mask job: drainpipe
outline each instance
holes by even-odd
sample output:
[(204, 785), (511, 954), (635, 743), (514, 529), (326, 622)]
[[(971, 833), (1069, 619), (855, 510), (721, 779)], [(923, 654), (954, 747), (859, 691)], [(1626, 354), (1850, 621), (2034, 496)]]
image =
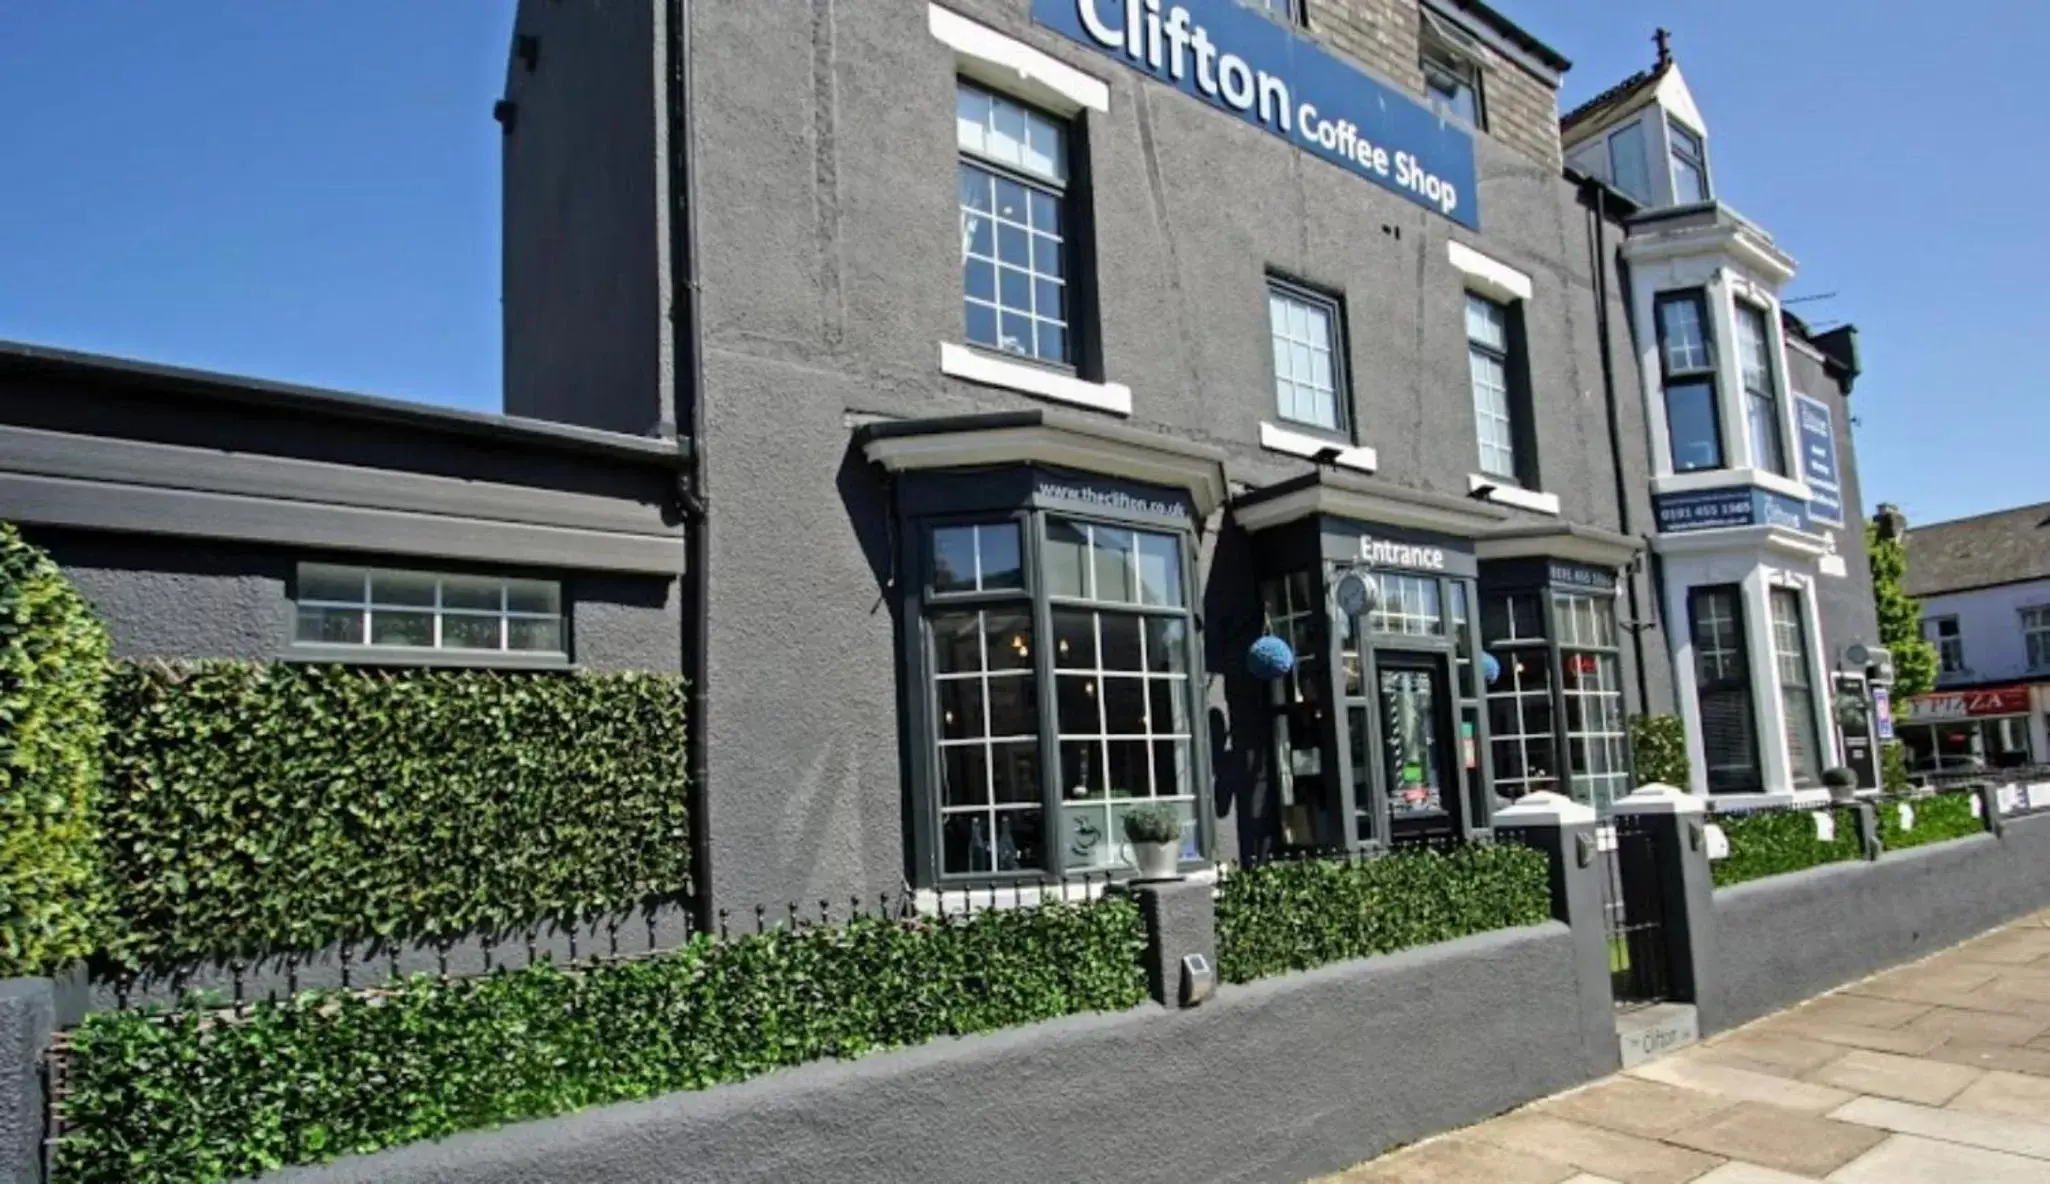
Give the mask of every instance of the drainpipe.
[[(1582, 183), (1592, 195), (1591, 262), (1595, 288), (1598, 338), (1605, 398), (1608, 439), (1614, 464), (1614, 478), (1621, 534), (1634, 536), (1630, 494), (1623, 459), (1620, 414), (1611, 349), (1606, 237), (1606, 189), (1598, 180), (1588, 179)], [(1626, 576), (1625, 584), (1635, 665), (1635, 677), (1640, 712), (1649, 712), (1647, 672), (1638, 581)]]
[(668, 172), (671, 204), (668, 247), (671, 267), (674, 382), (689, 395), (688, 448), (680, 488), (688, 532), (687, 567), (683, 587), (684, 665), (688, 681), (686, 766), (692, 849), (692, 904), (696, 931), (709, 933), (713, 928), (706, 716), (709, 626), (709, 520), (705, 473), (705, 392), (698, 276), (697, 200), (690, 153), (694, 146), (694, 106), (690, 101), (691, 9), (689, 0), (666, 0)]

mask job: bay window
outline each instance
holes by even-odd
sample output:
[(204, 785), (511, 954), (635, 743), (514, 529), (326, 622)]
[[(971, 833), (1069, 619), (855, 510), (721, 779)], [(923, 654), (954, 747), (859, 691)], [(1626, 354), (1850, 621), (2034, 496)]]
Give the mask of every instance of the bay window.
[(1765, 310), (1739, 300), (1735, 306), (1735, 324), (1749, 441), (1753, 467), (1783, 476), (1788, 474), (1783, 438), (1781, 407), (1775, 367), (1772, 360), (1774, 342)]
[(1130, 862), (1121, 819), (1134, 805), (1166, 803), (1184, 818), (1184, 859), (1199, 860), (1204, 850), (1194, 691), (1195, 641), (1190, 607), (1187, 536), (1036, 510), (975, 521), (930, 523), (925, 532), (927, 563), (922, 599), (929, 726), (927, 815), (935, 829), (936, 872), (942, 882), (979, 878), (1015, 879), (1114, 869)]
[(1496, 794), (1512, 799), (1537, 790), (1563, 791), (1583, 803), (1603, 808), (1628, 791), (1630, 771), (1613, 595), (1541, 587), (1504, 591), (1491, 590), (1484, 601), (1481, 626), (1485, 649), (1496, 661), (1498, 674), (1486, 693)]
[(1776, 666), (1786, 720), (1790, 769), (1795, 786), (1814, 786), (1820, 781), (1823, 754), (1814, 681), (1812, 673), (1801, 593), (1794, 588), (1771, 588), (1770, 601)]

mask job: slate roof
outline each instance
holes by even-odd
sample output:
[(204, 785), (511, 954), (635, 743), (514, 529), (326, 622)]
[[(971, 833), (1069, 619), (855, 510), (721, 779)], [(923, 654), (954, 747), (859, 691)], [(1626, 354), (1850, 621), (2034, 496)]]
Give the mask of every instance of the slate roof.
[(1918, 596), (2050, 578), (2050, 501), (1957, 520), (1912, 528), (1908, 532), (1908, 568), (1905, 583), (1907, 593)]
[(1674, 61), (1668, 60), (1651, 69), (1638, 72), (1565, 114), (1560, 121), (1562, 133), (1568, 132), (1578, 124), (1594, 120), (1626, 104), (1639, 95), (1656, 86), (1674, 67)]

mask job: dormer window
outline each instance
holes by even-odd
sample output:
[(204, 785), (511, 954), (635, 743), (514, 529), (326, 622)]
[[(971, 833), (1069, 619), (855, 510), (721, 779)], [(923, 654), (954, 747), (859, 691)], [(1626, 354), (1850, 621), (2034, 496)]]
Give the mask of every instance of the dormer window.
[(1704, 202), (1710, 199), (1711, 193), (1709, 183), (1704, 142), (1701, 136), (1675, 120), (1668, 119), (1668, 126), (1674, 204), (1683, 205)]
[(1476, 129), (1485, 128), (1480, 63), (1482, 58), (1479, 42), (1470, 34), (1428, 10), (1421, 10), (1420, 62), (1428, 103), (1442, 115), (1450, 116)]
[(1641, 203), (1649, 204), (1652, 200), (1651, 183), (1643, 123), (1633, 122), (1609, 135), (1608, 142), (1612, 180), (1617, 189)]

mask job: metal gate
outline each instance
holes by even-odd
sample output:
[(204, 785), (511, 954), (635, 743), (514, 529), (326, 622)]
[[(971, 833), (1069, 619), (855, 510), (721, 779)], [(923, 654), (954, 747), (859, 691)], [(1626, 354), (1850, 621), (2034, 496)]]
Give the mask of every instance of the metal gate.
[(1614, 1000), (1618, 1008), (1629, 1009), (1666, 1001), (1671, 997), (1672, 975), (1665, 921), (1665, 894), (1654, 849), (1654, 834), (1637, 815), (1615, 815), (1602, 825), (1600, 837), (1605, 926)]

